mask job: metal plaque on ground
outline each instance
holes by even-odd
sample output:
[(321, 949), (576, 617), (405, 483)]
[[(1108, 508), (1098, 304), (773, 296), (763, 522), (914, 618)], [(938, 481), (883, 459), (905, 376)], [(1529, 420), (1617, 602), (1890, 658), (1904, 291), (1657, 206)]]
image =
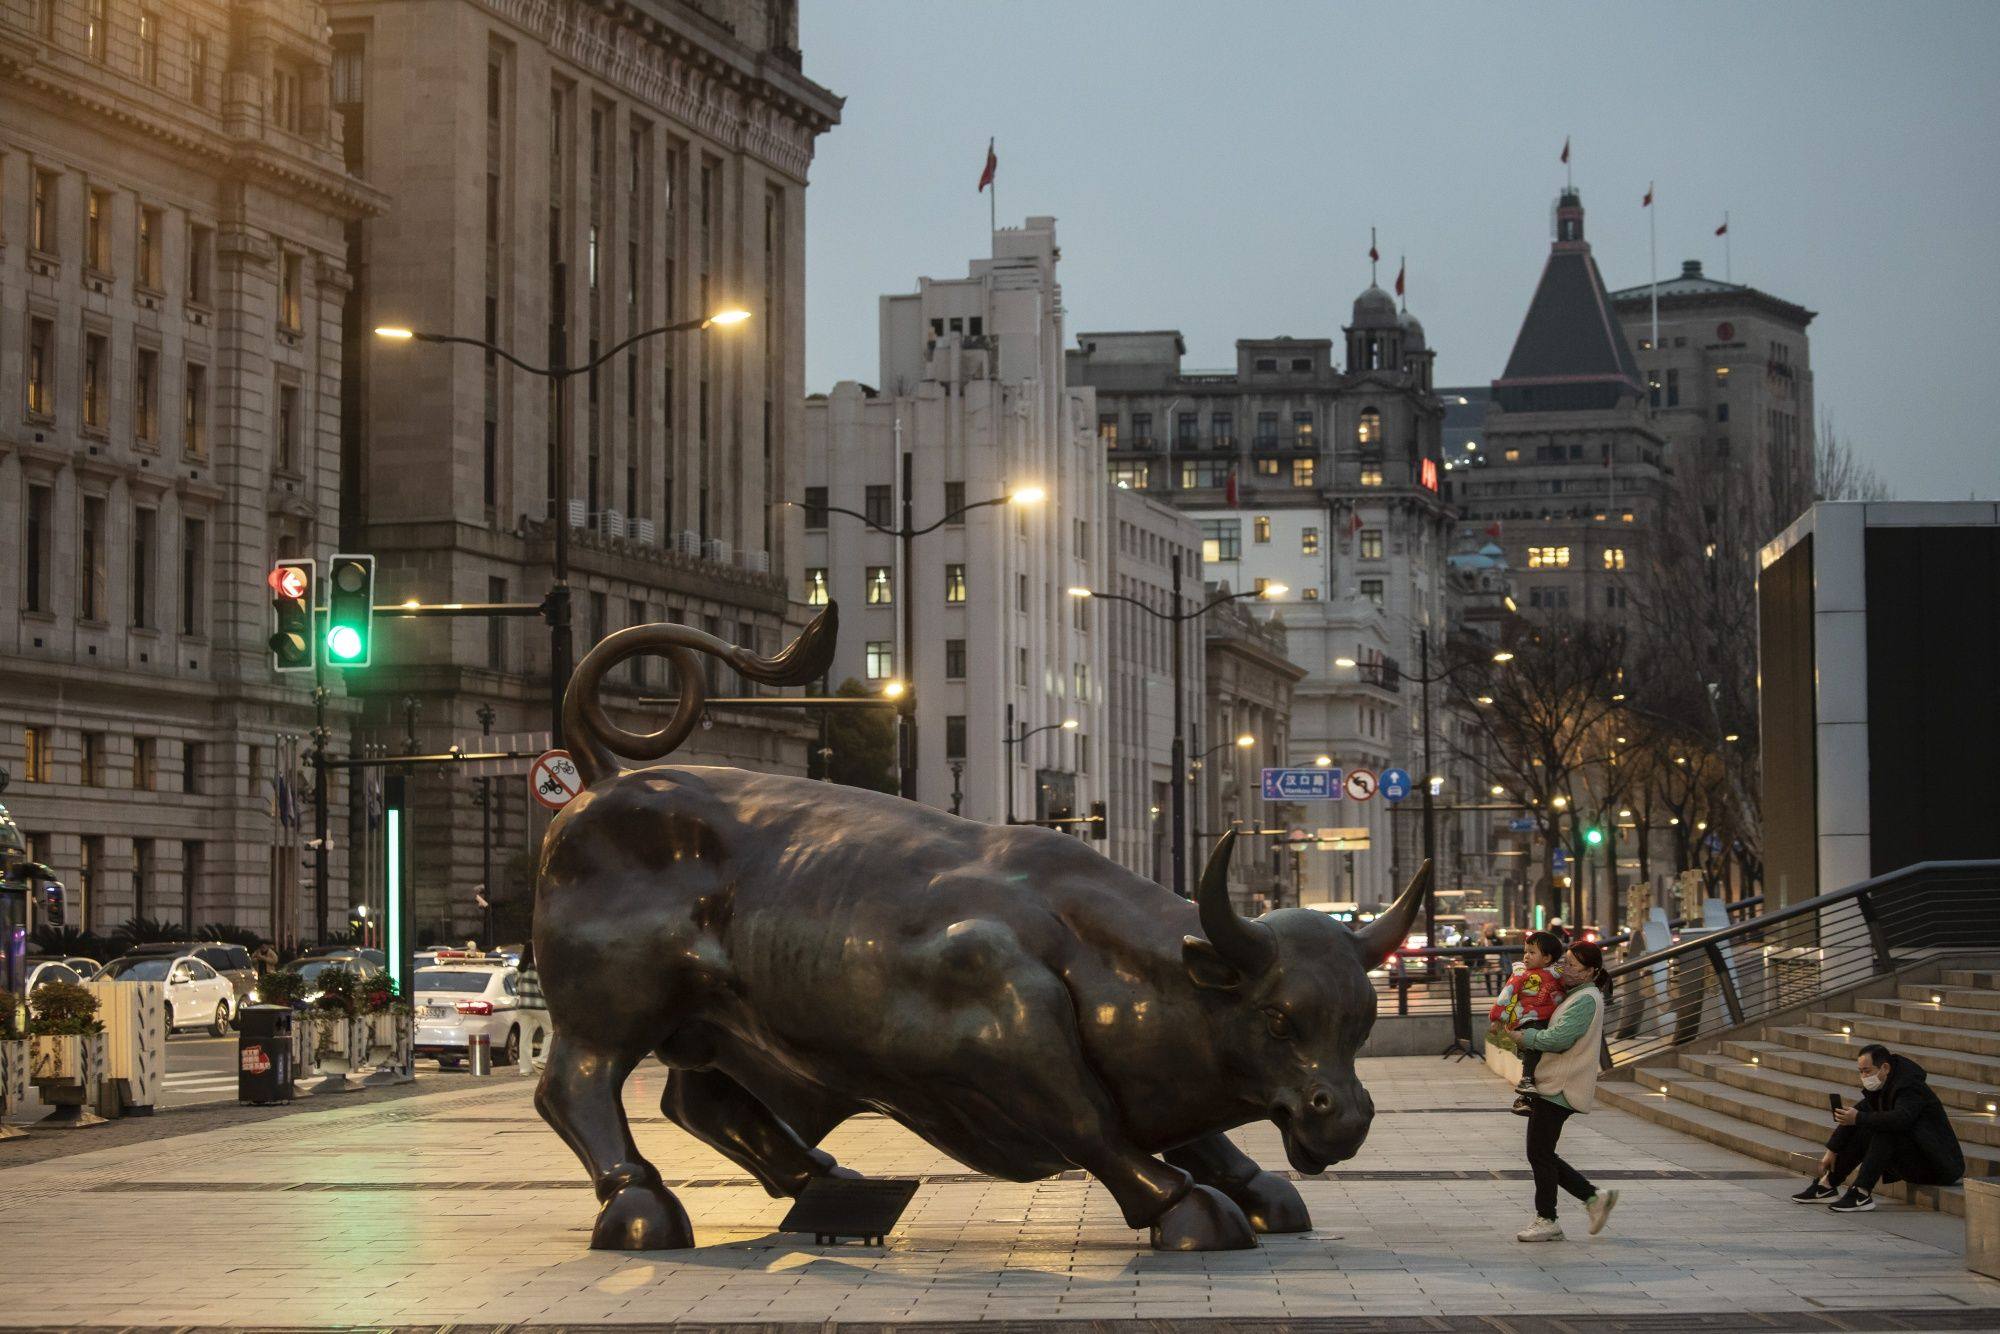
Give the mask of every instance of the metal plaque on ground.
[(817, 1176), (810, 1180), (778, 1227), (781, 1232), (812, 1233), (816, 1244), (836, 1244), (843, 1237), (856, 1238), (867, 1244), (884, 1245), (887, 1233), (894, 1228), (919, 1186), (917, 1180), (836, 1178)]

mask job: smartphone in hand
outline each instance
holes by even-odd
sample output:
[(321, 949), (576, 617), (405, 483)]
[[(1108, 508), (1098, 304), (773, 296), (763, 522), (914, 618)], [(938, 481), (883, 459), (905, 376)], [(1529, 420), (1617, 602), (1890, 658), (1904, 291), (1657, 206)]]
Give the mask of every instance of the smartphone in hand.
[(1842, 1096), (1837, 1092), (1833, 1092), (1828, 1095), (1829, 1099), (1830, 1109), (1833, 1113), (1838, 1113), (1842, 1107)]

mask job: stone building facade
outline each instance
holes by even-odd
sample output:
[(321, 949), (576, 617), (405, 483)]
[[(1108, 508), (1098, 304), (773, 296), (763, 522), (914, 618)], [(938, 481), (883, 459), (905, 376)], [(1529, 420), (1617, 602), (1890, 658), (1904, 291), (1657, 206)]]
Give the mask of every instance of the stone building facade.
[[(1292, 829), (1311, 827), (1305, 806), (1264, 800), (1261, 770), (1293, 762), (1294, 690), (1307, 672), (1288, 658), (1286, 626), (1279, 618), (1260, 618), (1243, 602), (1228, 602), (1203, 617), (1205, 692), (1203, 718), (1190, 749), (1195, 856), (1189, 873), (1192, 886), (1220, 836), (1234, 827), (1240, 835), (1230, 868), (1232, 895), (1241, 910), (1255, 913), (1322, 899), (1305, 881), (1306, 850), (1288, 837)], [(1226, 586), (1209, 585), (1207, 600), (1231, 591)]]
[(0, 584), (0, 762), (12, 779), (6, 798), (33, 849), (72, 888), (72, 922), (104, 931), (136, 913), (188, 926), (230, 921), (285, 939), (314, 936), (297, 813), (309, 829), (310, 796), (300, 760), (314, 721), (310, 677), (273, 673), (266, 574), (274, 557), (331, 553), (339, 536), (341, 329), (351, 284), (342, 228), (383, 210), (385, 199), (345, 171), (330, 101), (331, 51), (320, 6), (307, 0), (187, 0), (172, 7), (118, 0), (0, 0), (0, 526), (10, 547)]
[[(1173, 623), (1125, 604), (1109, 600), (1092, 605), (1106, 643), (1110, 720), (1109, 826), (1107, 856), (1167, 887), (1172, 885)], [(1203, 590), (1200, 528), (1188, 515), (1128, 487), (1107, 487), (1111, 530), (1108, 554), (1109, 584), (1104, 588), (1162, 613), (1172, 613), (1172, 560), (1181, 558), (1183, 605), (1196, 606)], [(1202, 623), (1188, 620), (1177, 628), (1182, 637), (1184, 725), (1189, 737), (1200, 734), (1204, 713), (1206, 656)], [(1189, 789), (1188, 826), (1190, 834), (1199, 822)], [(1190, 866), (1190, 885), (1199, 867)]]
[[(332, 0), (336, 108), (347, 123), (347, 165), (396, 204), (348, 236), (358, 287), (351, 308), (344, 523), (350, 544), (378, 555), (378, 601), (539, 602), (552, 584), (553, 523), (570, 525), (575, 655), (612, 630), (643, 621), (680, 620), (738, 642), (774, 651), (804, 622), (788, 591), (800, 565), (782, 498), (797, 494), (803, 372), (805, 192), (815, 137), (837, 122), (841, 100), (803, 76), (791, 0), (553, 0), (459, 0), (418, 5), (385, 0)], [(375, 666), (352, 685), (364, 701), (356, 745), (436, 751), (481, 735), (480, 709), (493, 710), (493, 731), (533, 749), (550, 726), (548, 632), (538, 619), (389, 622), (378, 631)], [(419, 924), (462, 932), (477, 920), (472, 891), (488, 873), (475, 779), (427, 769), (414, 786)], [(805, 728), (777, 715), (717, 713), (679, 758), (803, 772)], [(593, 373), (571, 378), (560, 414), (551, 382), (477, 349), (374, 339), (379, 324), (486, 339), (536, 367), (609, 358)], [(497, 782), (494, 843), (516, 862), (496, 893), (522, 893), (520, 858), (545, 818), (512, 776)], [(671, 688), (663, 661), (620, 670), (606, 700), (632, 724), (658, 715), (638, 702)], [(748, 323), (620, 343), (633, 335), (732, 306), (751, 312)], [(569, 513), (553, 514), (555, 433), (570, 446)], [(356, 842), (371, 838), (364, 800), (350, 812)]]
[[(1110, 757), (1106, 623), (1101, 608), (1068, 594), (1069, 587), (1103, 588), (1107, 573), (1107, 499), (1091, 430), (1095, 399), (1066, 382), (1055, 219), (1030, 216), (1023, 227), (993, 232), (991, 258), (975, 259), (965, 278), (920, 279), (917, 292), (881, 298), (880, 388), (844, 381), (805, 403), (802, 514), (808, 600), (839, 602), (842, 622), (832, 682), (907, 680), (916, 688), (918, 800), (948, 810), (958, 764), (961, 814), (985, 821), (1088, 813), (1090, 802), (1106, 799)], [(902, 569), (899, 540), (827, 507), (854, 511), (892, 530), (901, 524), (900, 458), (913, 458), (912, 523), (921, 530), (968, 506), (978, 506), (913, 541), (913, 570)], [(1036, 504), (987, 504), (1030, 486), (1045, 493)], [(915, 598), (915, 645), (901, 643), (905, 598)], [(1033, 735), (1008, 745), (1009, 723)]]
[[(1420, 323), (1372, 284), (1355, 301), (1342, 339), (1267, 338), (1238, 340), (1236, 367), (1226, 371), (1184, 370), (1185, 345), (1178, 330), (1082, 333), (1070, 357), (1072, 379), (1097, 388), (1097, 431), (1112, 483), (1173, 504), (1201, 525), (1204, 577), (1242, 591), (1279, 583), (1288, 591), (1260, 607), (1283, 620), (1289, 657), (1306, 671), (1294, 690), (1286, 764), (1413, 768), (1422, 748), (1417, 712), (1397, 680), (1399, 665), (1414, 665), (1422, 632), (1441, 645), (1445, 634), (1443, 576), (1451, 523), (1440, 491), (1442, 406), (1431, 385), (1434, 356)], [(1330, 899), (1337, 878), (1371, 904), (1393, 896), (1395, 880), (1414, 866), (1414, 841), (1381, 801), (1340, 808), (1340, 823), (1371, 828), (1371, 848), (1355, 857), (1315, 850), (1303, 860), (1307, 900)]]
[(1765, 292), (1704, 275), (1700, 260), (1687, 260), (1678, 276), (1657, 284), (1658, 344), (1652, 330), (1655, 290), (1649, 283), (1612, 292), (1609, 298), (1641, 365), (1654, 426), (1666, 440), (1677, 478), (1701, 487), (1700, 503), (1721, 509), (1714, 526), (1729, 538), (1733, 557), (1746, 561), (1804, 511), (1813, 501), (1814, 399), (1808, 328), (1816, 312)]

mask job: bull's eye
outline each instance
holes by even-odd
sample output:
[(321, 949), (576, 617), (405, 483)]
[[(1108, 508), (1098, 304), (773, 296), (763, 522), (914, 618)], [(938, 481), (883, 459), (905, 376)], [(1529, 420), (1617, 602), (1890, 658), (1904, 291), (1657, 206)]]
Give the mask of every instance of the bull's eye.
[(1267, 1020), (1268, 1031), (1274, 1039), (1289, 1040), (1294, 1037), (1295, 1033), (1292, 1023), (1284, 1012), (1275, 1008), (1266, 1008), (1263, 1012)]

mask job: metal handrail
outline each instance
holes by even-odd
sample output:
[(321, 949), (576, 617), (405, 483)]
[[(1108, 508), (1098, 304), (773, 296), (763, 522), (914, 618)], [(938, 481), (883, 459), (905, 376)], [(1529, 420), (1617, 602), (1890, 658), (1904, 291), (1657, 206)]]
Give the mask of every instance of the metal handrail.
[(1635, 958), (1607, 970), (1613, 993), (1600, 1059), (1606, 1068), (1638, 1065), (1725, 1030), (1763, 1021), (1891, 973), (1926, 953), (2000, 948), (2000, 861), (1934, 861), (1915, 864)]
[(1933, 879), (1939, 872), (2000, 875), (2000, 861), (1931, 861), (1912, 865), (1760, 916), (1691, 941), (1677, 944), (1606, 970), (1614, 981), (1643, 967), (1652, 967), (1680, 956), (1739, 938), (1767, 932), (1769, 928), (1793, 919), (1822, 912), (1825, 908), (1909, 881)]

